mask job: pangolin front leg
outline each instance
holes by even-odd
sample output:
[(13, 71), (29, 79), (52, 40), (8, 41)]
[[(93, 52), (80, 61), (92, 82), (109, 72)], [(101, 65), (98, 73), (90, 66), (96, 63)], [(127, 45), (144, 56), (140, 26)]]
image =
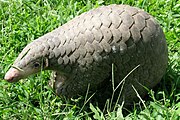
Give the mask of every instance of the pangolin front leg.
[(58, 92), (58, 91), (64, 82), (66, 78), (66, 77), (58, 72), (54, 71), (51, 73), (50, 81), (49, 82), (49, 86), (54, 90), (57, 95), (61, 94)]

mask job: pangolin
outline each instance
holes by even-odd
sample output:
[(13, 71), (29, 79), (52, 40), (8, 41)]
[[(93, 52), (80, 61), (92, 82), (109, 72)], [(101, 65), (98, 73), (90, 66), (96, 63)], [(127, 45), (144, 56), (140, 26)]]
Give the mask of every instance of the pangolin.
[[(146, 88), (152, 89), (157, 83), (159, 83), (166, 70), (168, 58), (168, 53), (167, 46), (164, 34), (160, 26), (154, 18), (146, 12), (138, 8), (127, 5), (109, 5), (107, 6), (102, 6), (84, 13), (78, 16), (61, 26), (28, 44), (19, 55), (12, 66), (6, 74), (4, 79), (10, 82), (15, 82), (32, 74), (34, 74), (42, 70), (52, 70), (54, 75), (51, 85), (53, 85), (57, 95), (71, 97), (78, 95), (83, 95), (87, 90), (88, 85), (91, 92), (92, 91), (101, 91), (101, 94), (106, 96), (106, 91), (110, 92), (114, 88), (119, 88), (119, 92), (117, 89), (117, 95), (120, 94), (120, 102), (125, 101), (125, 103), (129, 103), (138, 99), (137, 92), (141, 97), (147, 94)], [(112, 78), (112, 70), (114, 75)]]

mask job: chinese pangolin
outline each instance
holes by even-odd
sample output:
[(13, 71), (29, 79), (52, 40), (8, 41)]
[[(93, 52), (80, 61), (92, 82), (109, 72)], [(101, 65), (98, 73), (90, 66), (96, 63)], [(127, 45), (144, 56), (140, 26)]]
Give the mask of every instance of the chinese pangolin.
[[(121, 93), (120, 96), (120, 102), (125, 101), (125, 103), (129, 103), (138, 99), (137, 92), (140, 96), (144, 96), (147, 92), (147, 88), (150, 89), (154, 87), (158, 83), (159, 83), (166, 70), (168, 57), (167, 52), (167, 46), (164, 34), (160, 26), (152, 16), (138, 8), (127, 5), (111, 5), (107, 6), (102, 6), (84, 13), (76, 17), (65, 24), (37, 39), (33, 41), (25, 47), (5, 76), (5, 80), (11, 82), (15, 82), (32, 74), (34, 74), (42, 70), (52, 70), (54, 74), (54, 79), (51, 83), (57, 94), (61, 96), (71, 97), (85, 94), (89, 85), (90, 91), (101, 91), (100, 95), (108, 96), (108, 92), (112, 92), (113, 87), (118, 89), (117, 94)], [(113, 78), (112, 75), (112, 69), (113, 71)]]

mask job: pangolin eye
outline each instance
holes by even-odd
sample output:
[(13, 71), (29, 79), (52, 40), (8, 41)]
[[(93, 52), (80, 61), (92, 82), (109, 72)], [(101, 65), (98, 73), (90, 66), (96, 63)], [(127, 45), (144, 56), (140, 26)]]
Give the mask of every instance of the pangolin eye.
[(38, 68), (40, 65), (40, 63), (36, 62), (34, 64), (34, 68)]

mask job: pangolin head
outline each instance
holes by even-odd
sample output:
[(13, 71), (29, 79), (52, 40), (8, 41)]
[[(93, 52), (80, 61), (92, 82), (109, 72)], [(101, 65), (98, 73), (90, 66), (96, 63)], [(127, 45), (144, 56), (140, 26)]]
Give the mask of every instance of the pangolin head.
[(30, 75), (37, 73), (42, 70), (44, 70), (47, 65), (47, 60), (46, 62), (45, 56), (42, 52), (42, 50), (38, 45), (31, 43), (28, 45), (27, 45), (19, 55), (12, 66), (5, 75), (4, 79), (8, 81), (9, 82), (16, 82), (23, 78), (25, 78)]

